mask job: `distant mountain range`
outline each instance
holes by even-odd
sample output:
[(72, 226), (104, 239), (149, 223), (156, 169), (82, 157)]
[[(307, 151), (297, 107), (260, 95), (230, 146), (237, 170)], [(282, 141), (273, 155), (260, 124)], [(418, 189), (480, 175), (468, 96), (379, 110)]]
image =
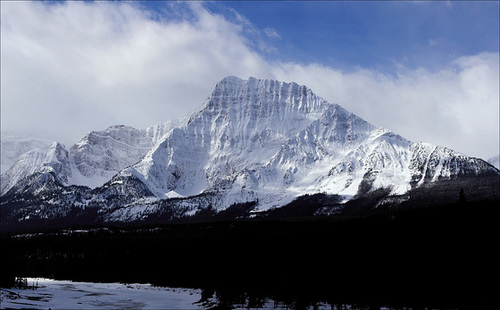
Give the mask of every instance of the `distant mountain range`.
[[(500, 171), (488, 162), (459, 153), (445, 147), (423, 142), (412, 142), (386, 129), (376, 127), (338, 105), (327, 101), (313, 93), (309, 88), (297, 84), (251, 78), (244, 80), (234, 77), (227, 77), (218, 83), (201, 110), (182, 121), (172, 121), (141, 130), (126, 126), (113, 126), (103, 131), (92, 131), (69, 149), (57, 142), (47, 147), (34, 143), (35, 149), (23, 153), (1, 177), (1, 210), (3, 223), (21, 223), (58, 221), (76, 223), (83, 221), (98, 222), (168, 221), (193, 218), (202, 214), (217, 215), (239, 207), (236, 217), (251, 217), (278, 209), (305, 195), (320, 195), (327, 214), (342, 213), (364, 197), (371, 197), (369, 205), (359, 209), (364, 213), (382, 206), (394, 208), (409, 203), (425, 204), (459, 199), (459, 191), (469, 199), (500, 199)], [(19, 154), (19, 144), (2, 145), (2, 154)]]
[(488, 159), (488, 163), (489, 163), (498, 169), (500, 169), (500, 154), (498, 155), (497, 155)]

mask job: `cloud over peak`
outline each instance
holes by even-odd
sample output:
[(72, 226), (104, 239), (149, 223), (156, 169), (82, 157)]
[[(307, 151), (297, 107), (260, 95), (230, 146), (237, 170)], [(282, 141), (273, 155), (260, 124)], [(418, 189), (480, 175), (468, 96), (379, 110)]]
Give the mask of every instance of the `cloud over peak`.
[[(437, 68), (407, 68), (403, 65), (394, 66), (391, 73), (358, 67), (348, 71), (313, 63), (279, 61), (279, 51), (271, 44), (281, 36), (274, 28), (258, 29), (236, 11), (231, 16), (215, 13), (201, 3), (170, 3), (160, 11), (151, 11), (136, 3), (82, 2), (70, 1), (59, 4), (47, 4), (40, 2), (2, 2), (2, 62), (1, 71), (2, 130), (38, 133), (41, 129), (52, 139), (72, 144), (90, 130), (101, 129), (114, 124), (125, 124), (141, 128), (160, 122), (183, 116), (199, 107), (218, 81), (227, 76), (271, 78), (304, 84), (329, 101), (338, 103), (376, 125), (386, 127), (412, 140), (423, 140), (445, 145), (474, 156), (490, 157), (498, 151), (498, 53), (486, 52), (474, 55), (456, 57)], [(278, 61), (266, 59), (267, 52), (276, 53)]]

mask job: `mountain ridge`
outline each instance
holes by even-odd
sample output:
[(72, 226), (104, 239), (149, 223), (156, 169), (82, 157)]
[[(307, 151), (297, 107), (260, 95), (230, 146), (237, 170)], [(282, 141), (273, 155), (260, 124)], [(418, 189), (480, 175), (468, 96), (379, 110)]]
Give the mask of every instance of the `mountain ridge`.
[[(172, 212), (180, 217), (193, 215), (201, 210), (215, 207), (219, 212), (235, 204), (257, 202), (255, 209), (263, 211), (285, 205), (301, 195), (320, 193), (339, 195), (346, 201), (383, 188), (392, 196), (404, 195), (413, 189), (444, 180), (485, 175), (500, 175), (499, 170), (482, 160), (466, 156), (447, 148), (423, 142), (412, 142), (386, 129), (376, 127), (334, 103), (330, 103), (313, 93), (311, 89), (297, 84), (251, 78), (244, 80), (234, 77), (228, 77), (219, 82), (201, 109), (184, 121), (163, 124), (143, 130), (125, 126), (113, 126), (103, 131), (89, 133), (68, 150), (58, 143), (52, 152), (58, 154), (57, 161), (50, 156), (38, 161), (29, 161), (29, 156), (2, 175), (2, 196), (7, 202), (22, 198), (29, 185), (26, 178), (31, 175), (49, 173), (54, 179), (53, 195), (60, 197), (52, 200), (52, 206), (68, 203), (65, 199), (78, 204), (98, 206), (105, 220), (129, 221), (147, 218), (155, 214)], [(64, 189), (73, 185), (91, 187), (83, 192), (85, 197), (75, 202), (72, 194), (64, 195)], [(27, 213), (34, 212), (38, 207), (24, 201)], [(16, 174), (11, 171), (25, 171)]]
[[(155, 125), (143, 130), (123, 125), (114, 125), (100, 131), (92, 131), (87, 134), (79, 141), (69, 148), (58, 142), (54, 142), (48, 146), (36, 148), (21, 155), (2, 176), (2, 184), (0, 193), (3, 195), (22, 179), (34, 173), (53, 168), (60, 174), (59, 181), (66, 186), (74, 185), (95, 188), (101, 186), (112, 178), (116, 173), (140, 160), (153, 145), (167, 132), (177, 125), (178, 121), (169, 121), (164, 123)], [(64, 159), (59, 159), (65, 161), (66, 169), (62, 171), (52, 165), (52, 156), (54, 144), (58, 146), (59, 150), (67, 153)]]

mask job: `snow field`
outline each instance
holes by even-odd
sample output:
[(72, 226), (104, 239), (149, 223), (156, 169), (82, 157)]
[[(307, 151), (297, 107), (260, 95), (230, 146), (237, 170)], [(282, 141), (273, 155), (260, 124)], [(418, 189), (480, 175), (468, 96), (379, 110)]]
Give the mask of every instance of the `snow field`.
[(1, 289), (0, 309), (94, 309), (202, 309), (201, 305), (194, 304), (201, 299), (201, 290), (182, 288), (172, 288), (156, 287), (149, 284), (94, 283), (86, 282), (77, 282), (39, 278), (28, 278), (28, 286), (34, 285), (39, 287), (34, 289)]

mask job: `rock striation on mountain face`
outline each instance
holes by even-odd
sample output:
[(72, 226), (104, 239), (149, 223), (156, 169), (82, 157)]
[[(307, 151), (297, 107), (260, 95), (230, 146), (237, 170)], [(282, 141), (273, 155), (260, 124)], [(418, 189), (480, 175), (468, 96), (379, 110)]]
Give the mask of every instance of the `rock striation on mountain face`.
[[(318, 193), (342, 195), (346, 200), (383, 188), (393, 195), (401, 195), (426, 184), (463, 177), (474, 177), (484, 175), (500, 175), (497, 169), (480, 159), (472, 158), (443, 147), (420, 142), (414, 143), (386, 129), (376, 127), (338, 105), (329, 103), (304, 86), (276, 81), (227, 77), (218, 83), (202, 108), (183, 123), (168, 123), (142, 130), (124, 126), (114, 126), (103, 131), (90, 133), (68, 151), (61, 145), (53, 145), (49, 151), (22, 155), (13, 167), (2, 176), (2, 194), (9, 192), (12, 197), (22, 195), (28, 179), (40, 182), (39, 178), (27, 178), (35, 173), (51, 173), (61, 187), (60, 191), (71, 185), (81, 185), (95, 188), (84, 203), (97, 205), (108, 220), (126, 221), (146, 218), (152, 214), (170, 212), (179, 218), (205, 208), (215, 208), (221, 211), (236, 203), (258, 202), (257, 208), (263, 210), (284, 205), (300, 195)], [(64, 203), (65, 196), (54, 203)]]
[(101, 186), (122, 169), (139, 161), (144, 155), (151, 148), (155, 141), (146, 135), (145, 131), (126, 126), (113, 126), (99, 132), (93, 131), (88, 134), (71, 148), (70, 151), (74, 167), (73, 184), (84, 185), (95, 187)]

